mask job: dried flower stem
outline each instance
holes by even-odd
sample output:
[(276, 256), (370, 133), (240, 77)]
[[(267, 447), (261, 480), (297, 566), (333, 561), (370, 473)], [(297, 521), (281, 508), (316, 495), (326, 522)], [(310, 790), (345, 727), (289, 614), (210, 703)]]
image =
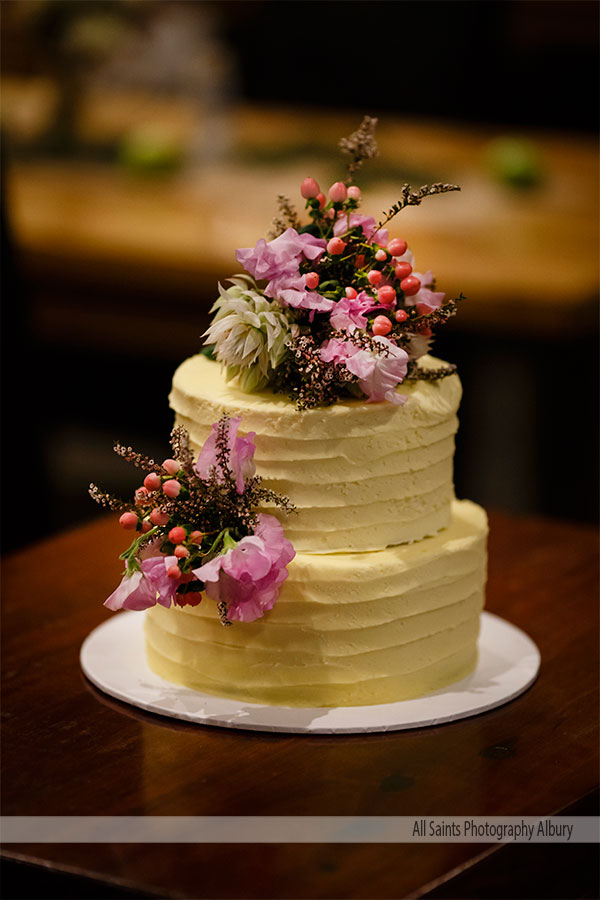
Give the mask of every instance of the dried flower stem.
[(339, 148), (343, 154), (350, 157), (348, 164), (348, 173), (345, 183), (349, 184), (353, 182), (355, 173), (361, 168), (364, 162), (377, 156), (378, 149), (374, 134), (379, 119), (365, 116), (358, 129), (346, 138), (342, 138), (339, 142)]
[(179, 461), (183, 470), (188, 474), (193, 474), (193, 454), (190, 448), (189, 439), (189, 434), (185, 428), (181, 425), (176, 425), (172, 430), (170, 440), (171, 445), (175, 459)]
[(164, 473), (162, 466), (150, 458), (133, 450), (131, 446), (126, 447), (118, 442), (115, 442), (113, 450), (128, 462), (132, 462), (137, 467), (150, 472)]
[(423, 380), (432, 381), (447, 377), (457, 372), (457, 366), (453, 364), (449, 364), (440, 367), (427, 369), (418, 366), (415, 360), (408, 365), (408, 371), (403, 381), (414, 381)]
[(232, 621), (227, 618), (228, 609), (227, 604), (223, 601), (217, 602), (217, 609), (219, 616), (220, 621), (223, 626), (232, 626)]
[(404, 184), (402, 189), (400, 199), (388, 211), (385, 218), (377, 224), (377, 230), (382, 228), (396, 215), (405, 207), (419, 205), (425, 197), (452, 191), (460, 191), (460, 186), (452, 184), (440, 183), (430, 185), (424, 185), (416, 191), (412, 191), (409, 184)]
[(128, 511), (134, 508), (134, 504), (124, 500), (116, 495), (104, 492), (95, 484), (91, 483), (88, 490), (89, 494), (93, 500), (105, 508), (120, 512)]
[(271, 240), (279, 236), (289, 227), (299, 230), (302, 226), (297, 212), (290, 199), (280, 193), (277, 198), (279, 214), (274, 217), (271, 228), (267, 236)]

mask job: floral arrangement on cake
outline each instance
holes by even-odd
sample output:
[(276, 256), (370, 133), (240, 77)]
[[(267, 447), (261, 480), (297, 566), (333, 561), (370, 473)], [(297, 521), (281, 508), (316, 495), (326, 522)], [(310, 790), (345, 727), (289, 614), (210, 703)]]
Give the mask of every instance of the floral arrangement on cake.
[(280, 211), (268, 240), (261, 238), (253, 248), (238, 249), (236, 257), (246, 272), (229, 279), (229, 287), (218, 286), (220, 296), (210, 312), (216, 313), (206, 333), (205, 352), (225, 365), (228, 379), (236, 379), (241, 388), (249, 393), (267, 388), (288, 395), (302, 409), (331, 404), (344, 395), (402, 404), (405, 398), (395, 388), (405, 380), (441, 378), (453, 373), (456, 367), (448, 365), (435, 369), (419, 367), (416, 361), (429, 350), (434, 330), (455, 314), (457, 300), (446, 300), (444, 293), (437, 291), (433, 272), (420, 273), (414, 270), (414, 258), (404, 239), (389, 236), (387, 225), (405, 206), (418, 205), (427, 197), (459, 189), (457, 185), (436, 183), (413, 190), (405, 183), (395, 204), (379, 221), (358, 211), (362, 193), (353, 180), (363, 163), (377, 154), (374, 132), (377, 120), (366, 116), (358, 130), (339, 144), (348, 159), (347, 179), (333, 183), (326, 197), (313, 177), (306, 177), (300, 187), (310, 222), (303, 224), (289, 199), (279, 196)]
[(121, 583), (105, 602), (107, 608), (142, 610), (158, 604), (169, 606), (199, 605), (203, 594), (216, 603), (221, 622), (230, 626), (234, 620), (248, 622), (263, 616), (276, 602), (280, 586), (287, 577), (287, 566), (295, 554), (292, 544), (284, 537), (282, 526), (275, 516), (255, 512), (260, 503), (272, 503), (288, 511), (294, 510), (288, 499), (262, 486), (260, 476), (255, 475), (254, 452), (254, 432), (238, 437), (239, 419), (224, 416), (214, 426), (195, 461), (189, 446), (189, 435), (182, 426), (175, 426), (171, 436), (172, 458), (165, 459), (161, 464), (118, 443), (114, 447), (117, 454), (148, 473), (130, 502), (102, 491), (93, 483), (89, 489), (91, 497), (102, 505), (120, 513), (120, 526), (137, 533), (130, 546), (120, 557), (127, 563)]

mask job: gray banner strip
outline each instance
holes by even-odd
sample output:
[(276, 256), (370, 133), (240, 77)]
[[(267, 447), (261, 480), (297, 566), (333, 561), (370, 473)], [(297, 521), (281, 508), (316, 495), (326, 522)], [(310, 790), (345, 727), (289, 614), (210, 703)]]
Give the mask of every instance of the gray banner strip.
[(600, 823), (596, 817), (503, 817), (309, 816), (128, 816), (103, 817), (71, 816), (48, 817), (0, 816), (0, 841), (4, 843), (230, 843), (236, 844), (341, 843), (598, 843), (600, 838)]

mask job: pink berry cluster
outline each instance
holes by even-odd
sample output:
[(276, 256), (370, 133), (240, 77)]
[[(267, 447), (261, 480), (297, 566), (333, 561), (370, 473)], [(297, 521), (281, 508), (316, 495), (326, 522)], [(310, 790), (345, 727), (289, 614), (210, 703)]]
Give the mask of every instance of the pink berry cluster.
[[(121, 514), (118, 522), (126, 530), (136, 530), (145, 535), (152, 530), (163, 529), (172, 521), (172, 512), (165, 510), (165, 502), (174, 501), (181, 495), (185, 496), (188, 492), (186, 484), (187, 479), (186, 474), (177, 460), (170, 458), (164, 460), (161, 467), (164, 473), (154, 471), (147, 473), (142, 485), (135, 490), (135, 510), (129, 510)], [(179, 579), (185, 574), (182, 564), (200, 547), (205, 536), (202, 532), (190, 526), (174, 525), (167, 533), (168, 542), (172, 545), (172, 555), (177, 558), (178, 563), (170, 566), (167, 573), (170, 578)]]
[[(314, 178), (306, 177), (301, 184), (300, 191), (316, 227), (314, 233), (327, 239), (326, 253), (315, 267), (305, 266), (304, 276), (306, 287), (311, 290), (318, 290), (321, 295), (336, 301), (343, 297), (354, 301), (362, 291), (373, 298), (373, 313), (380, 313), (370, 317), (370, 330), (373, 335), (388, 335), (393, 327), (392, 315), (396, 323), (403, 323), (408, 320), (411, 307), (406, 308), (405, 300), (418, 294), (422, 286), (420, 278), (413, 274), (412, 262), (404, 257), (408, 250), (407, 242), (400, 238), (388, 239), (387, 231), (377, 228), (370, 217), (353, 215), (360, 202), (361, 192), (359, 186), (336, 182), (329, 188), (328, 199)], [(431, 307), (417, 302), (413, 310), (419, 317), (430, 314)], [(432, 331), (423, 325), (418, 330), (420, 334), (430, 335)]]

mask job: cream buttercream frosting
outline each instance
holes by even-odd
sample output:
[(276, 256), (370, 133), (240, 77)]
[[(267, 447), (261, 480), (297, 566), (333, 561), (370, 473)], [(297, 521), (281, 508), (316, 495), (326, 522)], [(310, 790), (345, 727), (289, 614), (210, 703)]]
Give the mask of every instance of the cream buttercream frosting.
[(386, 703), (418, 696), (466, 676), (476, 665), (480, 613), (484, 598), (487, 521), (483, 509), (468, 501), (453, 501), (450, 525), (434, 536), (409, 545), (400, 545), (373, 552), (317, 554), (298, 553), (289, 566), (289, 579), (283, 584), (276, 606), (261, 619), (223, 629), (213, 604), (204, 601), (197, 607), (170, 608), (154, 607), (146, 613), (147, 652), (151, 668), (165, 679), (209, 693), (255, 703), (316, 707)]
[[(320, 707), (378, 704), (413, 698), (445, 686), (468, 675), (476, 665), (480, 613), (485, 599), (487, 522), (485, 512), (473, 502), (454, 500), (452, 465), (461, 385), (456, 374), (440, 380), (408, 382), (397, 389), (407, 398), (403, 406), (349, 399), (328, 407), (299, 412), (286, 397), (268, 392), (248, 394), (226, 381), (220, 365), (201, 355), (186, 360), (175, 373), (170, 400), (177, 422), (188, 428), (193, 448), (198, 450), (221, 415), (241, 416), (241, 432), (256, 432), (256, 466), (265, 486), (289, 497), (298, 511), (282, 518), (285, 532), (297, 551), (274, 608), (259, 620), (223, 628), (214, 605), (205, 599), (196, 607), (153, 607), (146, 613), (146, 642), (149, 665), (159, 676), (204, 692), (248, 702), (287, 706)], [(441, 363), (427, 356), (419, 363), (427, 368)]]
[[(242, 417), (241, 431), (256, 433), (256, 466), (266, 486), (291, 498), (297, 512), (283, 520), (286, 534), (298, 552), (341, 552), (379, 550), (393, 544), (416, 541), (449, 525), (453, 495), (453, 453), (461, 386), (456, 374), (440, 380), (407, 382), (397, 389), (407, 399), (403, 406), (349, 399), (331, 406), (299, 412), (287, 398), (267, 391), (249, 395), (225, 380), (220, 365), (200, 354), (185, 361), (175, 373), (170, 399), (177, 421), (189, 430), (192, 446), (198, 450), (223, 412)], [(426, 367), (439, 365), (439, 361), (427, 356), (420, 363)]]

